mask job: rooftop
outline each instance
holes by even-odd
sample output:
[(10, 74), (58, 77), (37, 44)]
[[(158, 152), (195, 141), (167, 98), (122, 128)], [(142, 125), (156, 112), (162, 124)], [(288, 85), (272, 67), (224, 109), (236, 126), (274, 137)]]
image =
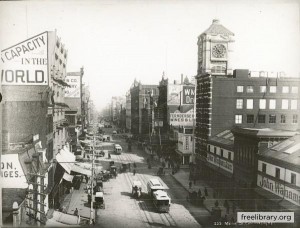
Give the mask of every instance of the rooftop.
[(222, 25), (220, 23), (218, 19), (214, 19), (212, 23), (208, 29), (204, 31), (201, 35), (206, 34), (210, 34), (215, 35), (220, 34), (228, 36), (234, 36), (234, 33), (229, 30)]
[(300, 134), (298, 134), (273, 146), (266, 150), (261, 153), (261, 156), (268, 157), (273, 159), (282, 161), (293, 164), (299, 166), (300, 162)]
[(209, 139), (210, 142), (217, 143), (227, 146), (231, 148), (233, 148), (234, 142), (234, 136), (231, 131), (231, 130), (228, 129), (223, 131), (218, 134), (211, 137)]

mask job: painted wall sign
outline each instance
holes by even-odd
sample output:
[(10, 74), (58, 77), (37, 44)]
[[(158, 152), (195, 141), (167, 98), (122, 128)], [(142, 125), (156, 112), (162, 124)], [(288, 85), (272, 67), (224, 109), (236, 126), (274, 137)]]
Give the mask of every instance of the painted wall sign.
[(298, 206), (300, 206), (300, 192), (296, 189), (291, 188), (278, 182), (262, 176), (258, 174), (257, 179), (257, 186), (258, 186), (268, 191), (273, 193), (278, 196), (279, 196), (292, 203)]
[(185, 113), (182, 113), (178, 111), (174, 112), (175, 113), (170, 113), (170, 124), (174, 126), (193, 126), (194, 113), (193, 109), (192, 109)]
[(188, 104), (194, 104), (195, 91), (195, 87), (193, 86), (183, 86), (183, 92), (182, 103), (183, 105)]
[(227, 171), (228, 172), (233, 173), (233, 167), (232, 163), (225, 160), (221, 159), (220, 158), (209, 153), (207, 153), (207, 161), (216, 166), (222, 168), (222, 169)]
[(167, 97), (168, 105), (180, 105), (181, 102), (180, 101), (182, 89), (182, 85), (178, 85), (170, 84), (168, 86), (168, 93)]
[(7, 154), (5, 155), (1, 155), (1, 171), (2, 183), (1, 183), (3, 188), (27, 188), (28, 184), (23, 170), (19, 161), (18, 154)]
[(71, 86), (65, 88), (65, 97), (74, 98), (80, 98), (80, 76), (69, 76), (69, 75), (65, 77), (66, 82)]
[(1, 61), (3, 65), (3, 69), (1, 69), (1, 79), (2, 85), (48, 85), (48, 33), (44, 31), (44, 33), (37, 35), (11, 47), (1, 51)]

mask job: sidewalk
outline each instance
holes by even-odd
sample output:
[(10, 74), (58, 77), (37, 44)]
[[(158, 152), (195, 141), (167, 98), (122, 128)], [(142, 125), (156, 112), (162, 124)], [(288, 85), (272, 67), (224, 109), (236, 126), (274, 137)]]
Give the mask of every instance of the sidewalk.
[(237, 222), (237, 212), (242, 210), (236, 206), (235, 212), (233, 212), (233, 202), (229, 200), (227, 200), (227, 201), (229, 205), (229, 213), (226, 212), (226, 208), (222, 205), (224, 205), (224, 199), (216, 198), (213, 197), (213, 188), (212, 188), (202, 180), (197, 180), (195, 186), (193, 182), (191, 190), (190, 188), (189, 190), (189, 169), (180, 169), (178, 172), (173, 175), (172, 175), (174, 179), (178, 181), (187, 191), (194, 191), (198, 192), (199, 189), (201, 189), (202, 196), (205, 195), (204, 188), (205, 190), (205, 186), (209, 195), (204, 197), (206, 198), (204, 201), (204, 207), (210, 212), (212, 212), (212, 208), (216, 206), (215, 205), (216, 200), (218, 200), (220, 209), (221, 209), (221, 213), (222, 219), (226, 214), (227, 216), (227, 221), (231, 222), (230, 221), (233, 216), (235, 222), (236, 220)]

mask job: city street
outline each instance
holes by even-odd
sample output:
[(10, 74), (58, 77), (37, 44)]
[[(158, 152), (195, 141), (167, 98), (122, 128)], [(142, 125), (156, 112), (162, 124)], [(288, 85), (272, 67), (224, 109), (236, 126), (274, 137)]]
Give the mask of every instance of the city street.
[[(136, 175), (133, 175), (133, 165), (131, 165), (131, 170), (124, 173), (119, 173), (115, 179), (111, 178), (108, 182), (104, 182), (104, 191), (105, 209), (97, 209), (96, 214), (96, 223), (102, 227), (168, 227), (201, 227), (201, 224), (208, 224), (210, 215), (206, 209), (199, 207), (192, 206), (189, 202), (186, 201), (187, 192), (170, 174), (171, 170), (167, 170), (166, 175), (160, 178), (156, 175), (160, 162), (153, 161), (151, 169), (148, 169), (146, 162), (148, 155), (133, 145), (132, 152), (127, 152), (127, 144), (123, 138), (119, 135), (114, 135), (112, 142), (120, 144), (123, 149), (122, 155), (111, 154), (111, 159), (107, 159), (107, 155), (100, 159), (104, 169), (109, 168), (109, 161), (114, 161), (116, 166), (120, 167), (122, 162), (137, 163)], [(152, 178), (159, 178), (165, 186), (172, 202), (169, 213), (160, 213), (156, 212), (155, 208), (147, 193), (147, 181)], [(132, 184), (134, 180), (140, 180), (142, 183), (142, 197), (138, 200), (132, 197)], [(113, 130), (108, 128), (104, 130), (106, 134), (110, 134)]]

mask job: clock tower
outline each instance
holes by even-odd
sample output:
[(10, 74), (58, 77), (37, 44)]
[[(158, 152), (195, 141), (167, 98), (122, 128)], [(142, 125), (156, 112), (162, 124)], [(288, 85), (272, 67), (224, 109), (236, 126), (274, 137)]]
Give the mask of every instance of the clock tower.
[(197, 44), (198, 46), (198, 76), (205, 74), (209, 74), (218, 76), (227, 75), (232, 75), (233, 71), (231, 64), (231, 55), (233, 47), (234, 37), (234, 34), (222, 25), (220, 23), (218, 19), (214, 19), (210, 27), (199, 36)]

